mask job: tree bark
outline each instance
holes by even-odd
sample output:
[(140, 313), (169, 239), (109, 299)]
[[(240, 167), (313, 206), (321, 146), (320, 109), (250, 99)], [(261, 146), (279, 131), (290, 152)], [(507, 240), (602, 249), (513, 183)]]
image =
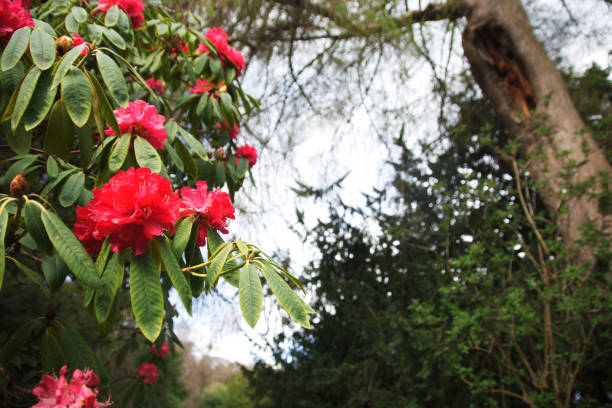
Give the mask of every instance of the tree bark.
[[(527, 168), (535, 181), (542, 186), (540, 194), (548, 210), (557, 215), (561, 235), (566, 243), (579, 249), (579, 261), (593, 263), (595, 259), (591, 249), (577, 245), (581, 235), (580, 229), (591, 222), (605, 233), (607, 238), (612, 238), (611, 217), (600, 210), (598, 196), (602, 191), (600, 183), (602, 176), (612, 175), (612, 167), (601, 150), (588, 133), (570, 97), (560, 73), (536, 37), (520, 0), (464, 0), (468, 6), (467, 25), (463, 34), (463, 48), (475, 79), (485, 94), (492, 102), (497, 114), (508, 130), (519, 138), (523, 156), (527, 161)], [(573, 194), (573, 187), (590, 187), (579, 194)]]

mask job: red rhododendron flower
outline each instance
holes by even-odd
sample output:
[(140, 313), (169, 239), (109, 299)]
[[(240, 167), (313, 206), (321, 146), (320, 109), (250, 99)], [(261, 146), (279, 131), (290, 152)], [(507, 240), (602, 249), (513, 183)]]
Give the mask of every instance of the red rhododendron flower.
[(98, 4), (100, 11), (106, 11), (115, 5), (127, 14), (130, 18), (134, 29), (139, 28), (144, 20), (143, 12), (144, 10), (144, 3), (140, 0), (99, 0)]
[(212, 228), (223, 233), (227, 234), (228, 219), (235, 219), (234, 214), (235, 210), (230, 200), (230, 195), (218, 189), (208, 192), (207, 183), (199, 180), (196, 184), (196, 189), (189, 187), (183, 187), (180, 192), (181, 196), (181, 208), (180, 217), (184, 216), (194, 214), (199, 225), (197, 245), (203, 247), (206, 243), (207, 229)]
[(146, 82), (152, 89), (158, 93), (163, 93), (164, 87), (164, 85), (161, 80), (157, 80), (153, 77), (150, 78), (146, 80)]
[(14, 31), (25, 26), (35, 27), (34, 23), (28, 10), (22, 8), (22, 0), (0, 0), (0, 45), (4, 45), (8, 43)]
[(82, 44), (86, 44), (85, 48), (83, 50), (79, 55), (84, 56), (88, 53), (90, 44), (85, 41), (78, 33), (74, 32), (73, 35), (73, 40), (72, 47), (70, 48), (74, 48)]
[(74, 233), (84, 243), (87, 250), (93, 253), (96, 248), (96, 241), (102, 241), (110, 235), (110, 246), (113, 252), (120, 252), (128, 248), (133, 248), (135, 255), (143, 254), (146, 250), (147, 242), (162, 234), (164, 230), (174, 230), (173, 226), (177, 219), (180, 201), (177, 193), (172, 191), (170, 181), (159, 175), (151, 172), (149, 168), (131, 168), (126, 171), (120, 171), (100, 188), (96, 188), (92, 191), (94, 196), (85, 207), (77, 207), (77, 220), (74, 226)]
[(165, 359), (169, 351), (169, 345), (167, 341), (166, 340), (158, 350), (155, 344), (152, 344), (150, 351), (151, 354), (154, 355), (161, 357), (163, 359)]
[[(232, 139), (236, 139), (239, 132), (239, 128), (237, 124), (234, 124), (232, 128), (230, 128), (226, 120), (224, 119), (223, 118), (224, 126), (223, 124), (224, 129)], [(217, 122), (216, 127), (220, 130), (222, 129), (221, 124), (221, 122)]]
[[(209, 29), (206, 33), (205, 36), (216, 48), (221, 59), (223, 66), (226, 67), (228, 61), (235, 65), (238, 70), (236, 75), (240, 76), (245, 69), (245, 62), (244, 57), (240, 51), (228, 45), (228, 36), (222, 28), (218, 27)], [(198, 50), (200, 54), (210, 51), (206, 45), (201, 41)]]
[[(122, 134), (130, 133), (134, 136), (139, 136), (145, 139), (155, 148), (159, 150), (164, 150), (163, 144), (167, 139), (168, 135), (164, 128), (165, 117), (157, 113), (156, 107), (140, 100), (129, 103), (127, 107), (114, 110), (120, 130)], [(106, 135), (115, 135), (115, 132), (110, 127), (105, 130)]]
[(143, 382), (146, 384), (153, 384), (159, 380), (158, 372), (158, 368), (154, 364), (150, 363), (142, 363), (138, 369), (138, 375), (143, 378)]
[(190, 93), (214, 93), (214, 96), (218, 96), (217, 95), (218, 90), (224, 86), (224, 81), (217, 84), (212, 83), (206, 80), (196, 79), (196, 84), (189, 89)]
[(32, 392), (40, 401), (31, 408), (88, 408), (105, 407), (111, 405), (110, 399), (106, 402), (98, 402), (97, 398), (98, 390), (94, 387), (98, 384), (99, 380), (95, 373), (90, 370), (83, 371), (76, 369), (73, 374), (69, 384), (65, 377), (68, 372), (67, 366), (63, 366), (60, 371), (60, 378), (45, 374), (38, 385)]
[(249, 167), (251, 167), (256, 164), (258, 156), (256, 149), (252, 146), (245, 144), (245, 145), (237, 147), (236, 150), (236, 154), (237, 158), (245, 158), (247, 159), (249, 163)]

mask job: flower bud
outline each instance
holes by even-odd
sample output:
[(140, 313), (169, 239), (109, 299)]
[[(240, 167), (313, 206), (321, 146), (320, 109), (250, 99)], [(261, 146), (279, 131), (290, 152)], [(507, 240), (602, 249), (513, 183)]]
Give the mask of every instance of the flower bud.
[(73, 42), (72, 38), (66, 35), (62, 35), (56, 39), (56, 44), (60, 52), (60, 54), (63, 54), (67, 52), (72, 48)]
[(226, 157), (223, 147), (218, 147), (215, 151), (214, 156), (216, 160), (221, 161), (227, 158)]
[(26, 179), (22, 173), (18, 173), (13, 179), (10, 184), (9, 188), (11, 196), (17, 198), (28, 193), (28, 184)]
[(223, 85), (219, 87), (218, 92), (220, 93), (227, 92), (227, 87), (224, 83)]

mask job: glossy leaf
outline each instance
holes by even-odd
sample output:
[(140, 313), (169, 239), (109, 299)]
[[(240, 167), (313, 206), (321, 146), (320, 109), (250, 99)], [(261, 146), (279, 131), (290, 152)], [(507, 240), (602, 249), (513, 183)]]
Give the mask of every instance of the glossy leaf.
[(53, 78), (50, 71), (46, 71), (41, 74), (32, 97), (34, 103), (30, 103), (24, 115), (23, 120), (25, 127), (25, 129), (29, 131), (37, 126), (44, 120), (52, 106), (56, 95), (57, 89), (52, 87)]
[(110, 155), (109, 160), (109, 169), (113, 172), (117, 172), (122, 166), (128, 154), (130, 145), (131, 139), (130, 135), (124, 135), (117, 138)]
[(13, 332), (4, 346), (0, 351), (0, 364), (5, 368), (12, 360), (12, 359), (19, 355), (20, 350), (24, 347), (26, 343), (30, 338), (33, 330), (38, 323), (38, 320), (31, 320), (26, 322)]
[(160, 268), (153, 258), (149, 250), (143, 254), (133, 258), (130, 268), (130, 296), (132, 305), (132, 309), (137, 323), (145, 337), (152, 342), (156, 340), (162, 328), (164, 311), (164, 302), (162, 290), (160, 282)]
[(48, 235), (56, 250), (60, 255), (68, 267), (81, 282), (93, 288), (98, 288), (100, 281), (96, 267), (90, 257), (85, 250), (72, 231), (66, 227), (62, 220), (56, 215), (48, 211), (44, 211), (41, 216), (44, 225)]
[(0, 68), (2, 71), (6, 71), (14, 67), (21, 58), (27, 48), (31, 32), (31, 28), (26, 26), (19, 29), (14, 32), (11, 37), (2, 54), (0, 61)]
[(302, 300), (300, 298), (291, 288), (287, 282), (278, 274), (272, 265), (265, 261), (257, 263), (261, 268), (261, 272), (281, 305), (297, 323), (310, 330), (310, 324), (307, 312)]
[(52, 291), (59, 289), (64, 282), (69, 271), (65, 263), (56, 252), (49, 256), (44, 256), (42, 259), (42, 268), (44, 277)]
[(123, 257), (118, 253), (113, 253), (113, 254), (105, 268), (101, 280), (101, 287), (96, 291), (94, 303), (94, 309), (97, 321), (100, 322), (104, 322), (108, 317), (112, 307), (112, 304), (122, 284), (124, 275), (124, 266)]
[(188, 281), (180, 267), (172, 250), (169, 240), (163, 235), (156, 239), (158, 246), (160, 255), (169, 277), (181, 300), (188, 314), (191, 315), (192, 311), (192, 292)]
[(32, 31), (30, 38), (30, 53), (33, 61), (38, 68), (43, 71), (49, 69), (55, 61), (56, 53), (56, 44), (54, 38), (42, 29), (37, 28)]
[(196, 179), (198, 174), (196, 164), (191, 154), (180, 140), (176, 139), (174, 143), (175, 148), (177, 153), (184, 165), (184, 169), (186, 174), (193, 179)]
[[(211, 254), (216, 252), (216, 251), (224, 242), (223, 240), (216, 230), (209, 228), (207, 232), (207, 244)], [(228, 273), (223, 273), (222, 276), (228, 283), (237, 288), (239, 287), (239, 273), (238, 269)], [(237, 265), (236, 260), (229, 259), (225, 264), (222, 272), (225, 272), (231, 269), (235, 269)]]
[(58, 199), (59, 203), (64, 207), (68, 207), (74, 204), (79, 197), (84, 187), (85, 179), (84, 173), (79, 171), (78, 173), (73, 174), (69, 176), (63, 186)]
[(221, 246), (213, 256), (212, 261), (207, 270), (207, 275), (206, 279), (207, 289), (215, 285), (218, 278), (221, 273), (229, 255), (232, 249), (232, 244), (222, 244)]
[(96, 54), (97, 63), (104, 82), (108, 88), (113, 99), (120, 105), (124, 107), (128, 105), (129, 99), (128, 89), (123, 74), (119, 67), (112, 58), (100, 51), (99, 50)]
[(68, 114), (77, 127), (83, 127), (88, 121), (91, 111), (93, 94), (86, 75), (81, 70), (71, 66), (61, 83), (61, 96)]
[(118, 23), (119, 19), (119, 12), (120, 12), (119, 8), (115, 5), (114, 5), (107, 10), (104, 20), (104, 22), (107, 27), (111, 27), (116, 25)]
[(58, 372), (65, 363), (66, 358), (56, 338), (47, 331), (41, 342), (41, 347), (42, 369), (44, 373)]
[(53, 87), (57, 87), (61, 82), (67, 73), (81, 53), (86, 46), (85, 44), (81, 44), (67, 52), (62, 58), (59, 63), (53, 71)]
[(64, 160), (68, 160), (73, 145), (74, 135), (74, 126), (67, 113), (64, 104), (61, 100), (57, 100), (52, 108), (50, 113), (44, 140), (44, 144), (43, 148), (45, 152), (50, 155), (54, 155)]
[(81, 24), (85, 23), (87, 19), (87, 13), (85, 9), (81, 7), (77, 6), (76, 6), (71, 9), (71, 13), (77, 22)]
[(12, 114), (11, 123), (11, 127), (14, 131), (19, 124), (23, 115), (25, 112), (30, 102), (41, 73), (40, 69), (36, 67), (33, 67), (24, 78), (21, 85), (15, 102), (15, 106)]
[(24, 206), (24, 216), (27, 229), (29, 233), (37, 244), (38, 248), (49, 254), (53, 251), (53, 246), (49, 238), (42, 222), (41, 215), (45, 208), (39, 203), (31, 200), (27, 200)]
[(195, 220), (193, 216), (189, 216), (182, 219), (178, 225), (171, 244), (172, 251), (177, 259), (181, 259), (182, 255), (186, 248), (190, 237), (193, 226)]
[(198, 140), (188, 132), (182, 128), (178, 126), (178, 131), (188, 146), (201, 158), (205, 161), (209, 161), (207, 153), (201, 141)]
[(134, 151), (136, 160), (140, 167), (145, 167), (150, 168), (152, 172), (157, 173), (161, 172), (162, 166), (162, 161), (155, 148), (145, 139), (141, 137), (137, 136), (134, 140)]
[(115, 133), (115, 135), (120, 135), (121, 133), (117, 122), (116, 117), (110, 104), (100, 84), (94, 74), (88, 73), (90, 81), (93, 86), (94, 91), (97, 99), (100, 110), (104, 119), (110, 127)]
[(240, 307), (243, 315), (246, 321), (251, 327), (255, 327), (256, 324), (260, 316), (263, 299), (263, 292), (261, 282), (256, 268), (253, 264), (249, 263), (240, 269), (239, 292)]
[(70, 364), (71, 369), (74, 369), (78, 368), (82, 370), (89, 368), (93, 370), (98, 376), (102, 376), (102, 369), (92, 349), (85, 341), (78, 331), (72, 328), (64, 327), (59, 328), (59, 338)]
[(24, 264), (13, 258), (10, 258), (17, 268), (34, 283), (40, 288), (45, 296), (48, 297), (50, 296), (50, 292), (48, 287), (45, 281), (39, 272), (32, 269)]

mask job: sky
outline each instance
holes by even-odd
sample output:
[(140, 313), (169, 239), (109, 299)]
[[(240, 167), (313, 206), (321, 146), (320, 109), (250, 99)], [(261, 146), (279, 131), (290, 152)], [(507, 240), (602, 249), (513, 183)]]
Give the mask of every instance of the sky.
[[(296, 179), (318, 187), (327, 185), (348, 173), (337, 195), (348, 205), (364, 207), (364, 195), (384, 186), (391, 174), (385, 163), (392, 155), (380, 138), (388, 140), (398, 134), (380, 135), (388, 130), (380, 120), (380, 104), (396, 102), (405, 105), (408, 144), (417, 148), (417, 139), (435, 134), (439, 103), (431, 98), (432, 70), (422, 59), (411, 61), (410, 77), (398, 88), (390, 71), (382, 68), (373, 79), (372, 90), (360, 105), (354, 106), (349, 117), (329, 119), (309, 115), (304, 106), (292, 106), (291, 109), (304, 109), (306, 117), (291, 135), (291, 151), (284, 155), (282, 143), (275, 143), (274, 128), (259, 125), (251, 130), (271, 137), (271, 142), (260, 153), (259, 163), (253, 169), (258, 188), (250, 187), (240, 191), (236, 219), (230, 226), (230, 237), (240, 237), (247, 242), (255, 244), (270, 254), (279, 250), (291, 258), (291, 272), (297, 275), (318, 255), (313, 246), (303, 241), (290, 227), (296, 227), (296, 206), (304, 213), (306, 226), (311, 228), (327, 216), (327, 203), (297, 198), (290, 188), (297, 187)], [(219, 293), (203, 297), (196, 302), (192, 318), (181, 309), (177, 330), (180, 338), (193, 341), (196, 357), (206, 354), (249, 366), (259, 358), (272, 364), (272, 357), (266, 342), (271, 343), (281, 330), (295, 330), (297, 325), (288, 328), (281, 323), (282, 312), (274, 299), (265, 299), (261, 317), (255, 329), (251, 329), (241, 318), (236, 289), (225, 283), (220, 283)], [(548, 51), (554, 58), (561, 57), (565, 66), (571, 65), (579, 73), (595, 62), (604, 67), (611, 66), (612, 33), (602, 16), (610, 16), (611, 10), (600, 0), (566, 1), (570, 12), (582, 25), (569, 25), (564, 38), (547, 38), (552, 20), (567, 21), (569, 16), (559, 0), (527, 1), (527, 9), (537, 33), (549, 47)], [(263, 68), (255, 63), (246, 72), (242, 88), (260, 99), (264, 112), (264, 122), (273, 123), (278, 117), (278, 105), (266, 99), (270, 92), (261, 81)], [(451, 71), (459, 71), (465, 63), (458, 45), (451, 53)], [(432, 49), (439, 48), (449, 38), (442, 35), (434, 23), (431, 29)], [(280, 82), (286, 77), (286, 67), (280, 62), (271, 75)], [(447, 61), (448, 52), (433, 56), (438, 61)], [(278, 138), (286, 142), (288, 136), (279, 132)], [(597, 29), (603, 33), (598, 37), (592, 36)], [(175, 295), (173, 303), (181, 306)]]

